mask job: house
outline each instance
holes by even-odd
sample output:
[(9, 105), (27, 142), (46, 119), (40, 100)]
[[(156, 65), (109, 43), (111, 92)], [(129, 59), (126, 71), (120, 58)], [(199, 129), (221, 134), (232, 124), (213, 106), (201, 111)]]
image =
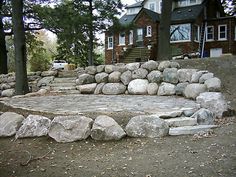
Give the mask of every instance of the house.
[[(173, 56), (179, 55), (183, 55), (187, 57), (191, 57), (190, 53), (198, 53), (200, 57), (216, 57), (226, 53), (230, 53), (236, 55), (236, 16), (226, 16), (220, 0), (173, 0), (172, 9), (171, 28), (170, 32), (172, 53)], [(118, 20), (120, 24), (127, 27), (121, 31), (110, 30), (105, 33), (105, 58), (106, 64), (123, 62), (124, 63), (139, 61), (143, 62), (152, 59), (156, 60), (157, 58), (160, 18), (162, 4), (162, 0), (145, 0), (126, 7), (127, 13)]]

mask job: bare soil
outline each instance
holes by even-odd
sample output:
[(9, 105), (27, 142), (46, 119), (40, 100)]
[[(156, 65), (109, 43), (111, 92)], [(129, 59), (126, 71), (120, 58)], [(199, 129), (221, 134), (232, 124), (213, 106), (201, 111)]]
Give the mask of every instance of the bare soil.
[[(20, 139), (15, 141), (14, 138), (0, 138), (0, 177), (62, 177), (66, 176), (70, 177), (130, 177), (134, 176), (139, 177), (203, 177), (218, 177), (216, 176), (231, 177), (236, 176), (236, 121), (235, 117), (226, 117), (216, 122), (222, 126), (207, 134), (191, 136), (165, 137), (166, 138), (148, 139), (126, 138), (120, 141), (108, 142), (101, 142), (90, 139), (67, 144), (57, 143), (49, 137), (31, 139)], [(233, 109), (236, 109), (236, 57), (229, 57), (227, 58), (221, 58), (198, 60), (200, 59), (178, 61), (182, 68), (195, 68), (203, 70), (209, 70), (222, 80), (223, 87), (222, 90)], [(11, 111), (11, 107), (4, 107), (0, 104), (0, 111)], [(30, 114), (17, 109), (16, 112), (20, 112), (25, 115)]]

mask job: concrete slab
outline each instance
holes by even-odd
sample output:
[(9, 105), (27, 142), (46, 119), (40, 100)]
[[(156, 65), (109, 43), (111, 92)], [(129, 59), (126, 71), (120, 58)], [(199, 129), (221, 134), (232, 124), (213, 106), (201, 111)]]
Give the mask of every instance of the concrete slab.
[(177, 127), (188, 126), (192, 126), (197, 125), (197, 120), (196, 118), (186, 117), (179, 117), (175, 118), (167, 119), (164, 120), (168, 123), (169, 127)]

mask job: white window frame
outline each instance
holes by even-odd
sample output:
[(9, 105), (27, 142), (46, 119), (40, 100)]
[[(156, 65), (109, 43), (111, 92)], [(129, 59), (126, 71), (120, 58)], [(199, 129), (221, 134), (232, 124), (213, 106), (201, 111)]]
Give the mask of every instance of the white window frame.
[(195, 39), (195, 38), (196, 33), (195, 35), (196, 31), (194, 29), (194, 40), (195, 42), (199, 42), (200, 38), (200, 26), (195, 24), (194, 27), (194, 28), (197, 27), (197, 39)]
[(160, 1), (159, 4), (159, 13), (161, 13), (162, 7), (162, 1)]
[(147, 26), (146, 29), (146, 37), (151, 37), (152, 35), (152, 26)]
[(199, 0), (195, 0), (194, 4), (193, 2), (190, 1), (192, 0), (184, 0), (182, 1), (178, 1), (178, 5), (179, 7), (183, 7), (197, 4), (201, 3), (201, 1)]
[[(207, 26), (206, 29), (206, 41), (214, 41), (214, 26)], [(209, 40), (208, 35), (208, 28), (212, 28), (213, 29), (212, 32), (212, 39), (210, 38)]]
[[(121, 32), (120, 34), (119, 32), (119, 46), (124, 46), (125, 44), (125, 32)], [(123, 37), (123, 35), (124, 35), (124, 36)]]
[[(218, 40), (221, 41), (227, 40), (227, 25), (225, 24), (221, 25), (218, 25)], [(221, 33), (220, 28), (224, 26), (225, 28), (225, 32), (224, 30), (225, 36), (225, 38), (221, 38), (220, 35)]]
[[(113, 49), (113, 36), (109, 36), (107, 39), (108, 43), (107, 45), (108, 45), (107, 49), (110, 50), (108, 49)], [(111, 43), (110, 41), (111, 38)], [(111, 44), (111, 45), (110, 46), (110, 44)]]
[(133, 39), (134, 34), (133, 30), (130, 30), (129, 35), (129, 45), (132, 45), (133, 43), (134, 37)]
[[(148, 5), (148, 9), (152, 11), (156, 12), (156, 3), (154, 2), (150, 2)], [(153, 5), (154, 9), (151, 9), (151, 5)]]
[(189, 39), (183, 40), (178, 40), (172, 41), (172, 39), (170, 39), (170, 43), (175, 43), (186, 42), (190, 42), (191, 41), (191, 37), (192, 29), (190, 28), (192, 28), (190, 23), (188, 23), (184, 24), (172, 25), (171, 26), (171, 27), (175, 26), (188, 25), (190, 27), (188, 37), (189, 35)]

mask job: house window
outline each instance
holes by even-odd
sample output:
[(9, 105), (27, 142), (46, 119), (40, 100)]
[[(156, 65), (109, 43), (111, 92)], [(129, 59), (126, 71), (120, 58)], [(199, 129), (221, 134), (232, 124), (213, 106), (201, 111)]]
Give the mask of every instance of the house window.
[(194, 30), (193, 28), (194, 32), (193, 30), (194, 37), (194, 41), (199, 41), (199, 30), (200, 32), (199, 27), (198, 25), (194, 25)]
[(214, 27), (212, 26), (207, 26), (206, 36), (206, 40), (209, 41), (213, 41), (214, 39)]
[(161, 13), (162, 7), (162, 1), (160, 1), (159, 6), (159, 13)]
[(125, 32), (123, 32), (119, 34), (119, 45), (125, 45)]
[(113, 49), (113, 36), (109, 36), (111, 37), (108, 37), (108, 49)]
[(156, 4), (154, 3), (150, 3), (149, 6), (149, 10), (154, 11), (155, 11), (155, 8)]
[(196, 4), (201, 2), (202, 1), (199, 2), (199, 0), (179, 0), (178, 3), (179, 6), (181, 7), (185, 6), (194, 5)]
[(227, 25), (219, 25), (218, 28), (218, 40), (227, 40)]
[(130, 30), (129, 35), (129, 44), (133, 44), (133, 30)]
[(152, 35), (152, 26), (147, 26), (146, 31), (146, 35), (147, 37), (151, 37)]
[(189, 24), (181, 24), (179, 25), (171, 25), (171, 30), (170, 28), (171, 36), (171, 42), (181, 42), (181, 41), (183, 42), (190, 41), (191, 31), (191, 25)]

